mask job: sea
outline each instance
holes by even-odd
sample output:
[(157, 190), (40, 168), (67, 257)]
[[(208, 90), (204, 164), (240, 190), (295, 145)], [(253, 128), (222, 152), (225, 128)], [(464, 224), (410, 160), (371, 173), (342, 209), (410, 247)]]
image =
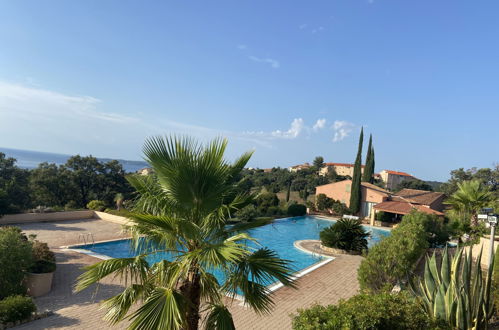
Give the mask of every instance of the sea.
[[(21, 168), (32, 169), (38, 167), (38, 164), (43, 162), (54, 163), (58, 165), (64, 164), (72, 156), (70, 155), (33, 151), (5, 148), (0, 147), (0, 152), (5, 154), (7, 157), (11, 157), (17, 159), (16, 165)], [(148, 166), (147, 162), (141, 161), (126, 160), (120, 159), (116, 159), (123, 167), (125, 171), (131, 173)], [(98, 158), (99, 161), (106, 162), (114, 160), (110, 158)]]

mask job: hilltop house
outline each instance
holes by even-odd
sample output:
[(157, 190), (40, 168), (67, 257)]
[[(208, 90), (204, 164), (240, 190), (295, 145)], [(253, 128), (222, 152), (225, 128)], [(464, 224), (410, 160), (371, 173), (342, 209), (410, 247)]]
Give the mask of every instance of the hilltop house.
[[(330, 172), (334, 170), (338, 175), (342, 176), (346, 176), (353, 177), (353, 174), (354, 164), (342, 163), (324, 163), (324, 166), (319, 170), (319, 174), (324, 176), (329, 174)], [(361, 164), (361, 172), (363, 172), (365, 166)]]
[(153, 173), (154, 172), (152, 168), (146, 167), (141, 169), (140, 169), (136, 171), (137, 174), (144, 175), (149, 175)]
[[(366, 182), (361, 182), (361, 212), (360, 216), (363, 218), (367, 218), (371, 216), (373, 206), (386, 200), (390, 197), (390, 192), (377, 186)], [(341, 202), (345, 204), (349, 207), (352, 180), (346, 180), (342, 181), (319, 186), (316, 187), (316, 196), (319, 194), (324, 194), (328, 197)]]
[(398, 185), (404, 181), (409, 180), (416, 180), (416, 178), (409, 174), (404, 172), (395, 171), (387, 170), (383, 170), (378, 174), (385, 185), (386, 189), (391, 190), (395, 190)]
[(308, 163), (303, 163), (305, 164), (301, 164), (289, 167), (288, 170), (288, 171), (293, 172), (297, 172), (304, 169), (308, 169), (312, 166)]
[[(387, 223), (383, 223), (376, 221), (376, 213), (383, 211), (384, 215), (383, 221), (394, 223), (400, 221), (402, 216), (409, 213), (414, 209), (425, 213), (443, 216), (443, 201), (446, 196), (442, 193), (411, 189), (404, 189), (395, 194), (377, 186), (366, 182), (361, 182), (361, 210), (359, 216), (362, 218), (369, 218), (371, 225), (387, 225)], [(316, 187), (316, 196), (319, 194), (324, 194), (328, 197), (341, 202), (349, 206), (352, 180), (345, 180), (338, 182), (332, 183)]]

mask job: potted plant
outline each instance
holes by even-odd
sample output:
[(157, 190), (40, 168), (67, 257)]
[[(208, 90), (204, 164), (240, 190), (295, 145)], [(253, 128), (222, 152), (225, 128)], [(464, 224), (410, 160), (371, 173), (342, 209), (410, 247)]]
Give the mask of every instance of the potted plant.
[(367, 250), (368, 246), (367, 238), (369, 235), (362, 226), (359, 220), (349, 219), (343, 219), (345, 218), (339, 220), (331, 226), (322, 230), (320, 233), (320, 237), (322, 248), (333, 253), (340, 254), (361, 254), (363, 250)]
[(28, 270), (26, 281), (27, 292), (31, 296), (36, 297), (44, 295), (51, 291), (53, 276), (56, 269), (55, 256), (46, 243), (43, 243), (33, 239), (33, 263)]

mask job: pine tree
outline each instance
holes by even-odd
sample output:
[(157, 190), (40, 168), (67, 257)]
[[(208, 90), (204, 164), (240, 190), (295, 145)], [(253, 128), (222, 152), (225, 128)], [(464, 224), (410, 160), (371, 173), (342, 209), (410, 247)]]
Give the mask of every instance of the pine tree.
[(354, 214), (359, 213), (361, 206), (361, 168), (362, 158), (363, 134), (363, 127), (360, 134), (359, 141), (358, 150), (354, 166), (351, 189), (350, 204), (350, 211)]
[(374, 156), (372, 144), (372, 135), (370, 135), (366, 159), (365, 166), (362, 178), (362, 181), (365, 182), (373, 183), (374, 167)]

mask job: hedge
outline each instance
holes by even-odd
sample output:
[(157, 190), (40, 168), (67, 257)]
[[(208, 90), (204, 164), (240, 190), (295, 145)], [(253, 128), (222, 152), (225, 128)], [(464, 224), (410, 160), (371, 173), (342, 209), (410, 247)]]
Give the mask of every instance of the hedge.
[(13, 295), (15, 296), (10, 296), (0, 301), (0, 324), (6, 324), (10, 322), (22, 321), (30, 317), (32, 313), (36, 312), (36, 306), (33, 301), (32, 298), (20, 295)]
[(431, 329), (440, 329), (437, 325), (432, 322), (416, 302), (406, 293), (392, 294), (384, 292), (379, 294), (361, 294), (342, 301), (337, 305), (322, 306), (316, 305), (308, 309), (304, 309), (298, 310), (298, 314), (293, 316), (293, 330), (334, 330), (353, 329), (357, 330), (378, 329), (404, 329), (408, 330)]
[(361, 263), (358, 272), (358, 278), (361, 289), (377, 292), (386, 289), (390, 289), (399, 282), (406, 279), (413, 270), (417, 261), (423, 254), (429, 246), (429, 235), (424, 224), (417, 213), (412, 213), (405, 216), (399, 226), (391, 231), (391, 235), (386, 237), (370, 249), (367, 256)]

